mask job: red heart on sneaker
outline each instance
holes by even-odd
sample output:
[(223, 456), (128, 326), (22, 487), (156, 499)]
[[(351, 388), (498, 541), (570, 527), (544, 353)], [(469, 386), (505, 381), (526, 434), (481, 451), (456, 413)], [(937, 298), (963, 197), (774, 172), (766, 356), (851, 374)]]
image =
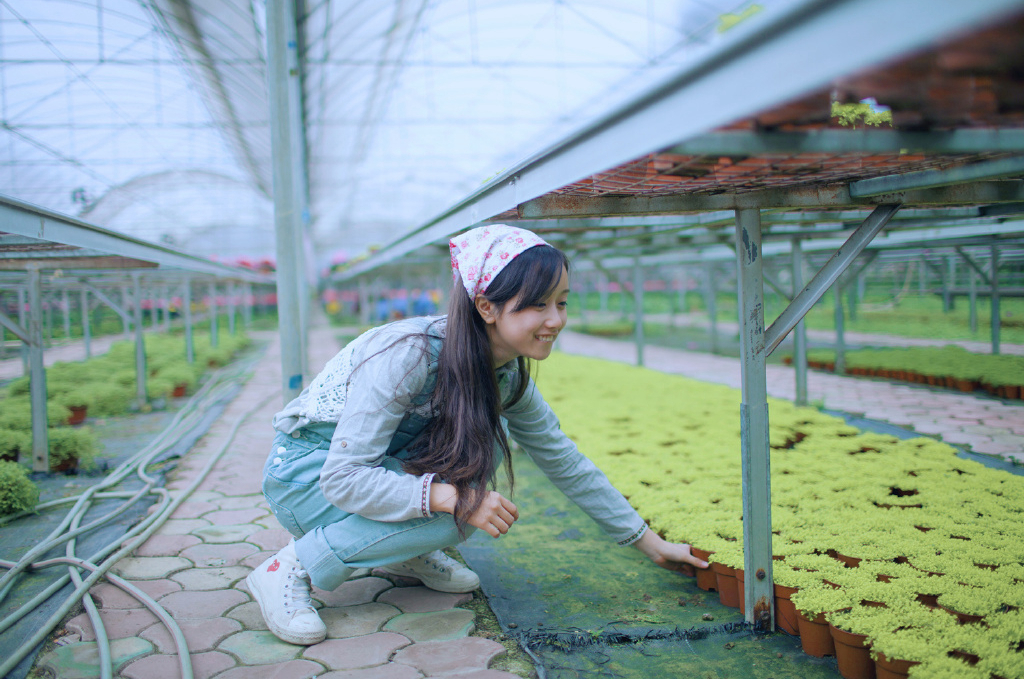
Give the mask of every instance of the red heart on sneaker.
[(267, 572), (270, 572), (278, 570), (280, 565), (278, 560), (275, 559), (273, 563), (267, 568)]

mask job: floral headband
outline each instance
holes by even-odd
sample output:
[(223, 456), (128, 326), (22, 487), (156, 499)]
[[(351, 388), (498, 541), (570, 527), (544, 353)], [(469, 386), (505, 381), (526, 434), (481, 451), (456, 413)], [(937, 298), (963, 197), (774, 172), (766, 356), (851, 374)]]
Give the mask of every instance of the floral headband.
[(527, 230), (502, 224), (496, 224), (473, 229), (450, 240), (451, 261), (454, 281), (461, 280), (471, 299), (485, 292), (491, 281), (517, 256), (529, 248), (548, 244), (542, 238)]

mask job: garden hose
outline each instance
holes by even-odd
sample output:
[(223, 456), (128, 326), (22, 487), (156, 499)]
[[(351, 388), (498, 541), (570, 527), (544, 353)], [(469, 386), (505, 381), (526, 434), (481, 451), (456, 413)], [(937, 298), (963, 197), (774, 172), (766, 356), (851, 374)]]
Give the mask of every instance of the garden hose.
[[(115, 564), (147, 540), (203, 481), (234, 439), (240, 426), (275, 395), (271, 394), (241, 415), (232, 428), (224, 444), (206, 463), (189, 486), (173, 496), (164, 489), (152, 487), (157, 482), (146, 474), (145, 469), (155, 457), (175, 443), (204, 415), (207, 402), (216, 401), (234, 387), (233, 379), (247, 370), (254, 361), (248, 361), (231, 371), (216, 376), (200, 389), (156, 439), (110, 473), (108, 477), (79, 496), (51, 501), (37, 506), (37, 510), (55, 507), (74, 501), (74, 505), (60, 525), (41, 545), (17, 562), (0, 561), (0, 566), (11, 569), (1, 580), (0, 599), (9, 591), (18, 574), (26, 570), (65, 564), (70, 565), (69, 574), (63, 576), (0, 623), (1, 633), (66, 584), (69, 578), (74, 580), (75, 590), (37, 632), (0, 666), (0, 677), (9, 672), (39, 643), (43, 641), (79, 600), (84, 598), (86, 609), (96, 631), (103, 677), (112, 676), (109, 644), (95, 608), (88, 596), (88, 591), (102, 576), (146, 605), (170, 631), (178, 652), (183, 679), (192, 679), (191, 662), (183, 634), (169, 614), (152, 599), (125, 581), (106, 572)], [(117, 551), (97, 565), (74, 556), (75, 537), (121, 514), (148, 493), (159, 494), (160, 500), (151, 514), (126, 534), (102, 548), (94, 555), (93, 560)], [(82, 527), (78, 525), (94, 499), (116, 497), (130, 499), (101, 519)], [(146, 485), (139, 491), (100, 491), (118, 482), (133, 469)], [(35, 563), (31, 560), (66, 541), (66, 557)], [(78, 567), (93, 571), (83, 581), (77, 571)], [(60, 535), (68, 527), (71, 532)]]

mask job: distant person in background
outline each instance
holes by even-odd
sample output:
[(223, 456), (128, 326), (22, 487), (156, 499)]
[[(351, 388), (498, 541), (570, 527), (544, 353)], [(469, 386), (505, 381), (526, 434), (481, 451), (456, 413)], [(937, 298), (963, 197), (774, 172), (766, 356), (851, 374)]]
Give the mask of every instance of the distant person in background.
[(508, 433), (562, 492), (572, 499), (620, 545), (633, 545), (657, 564), (671, 570), (682, 570), (685, 564), (706, 568), (708, 564), (692, 555), (689, 545), (670, 543), (655, 534), (606, 477), (560, 429), (558, 420), (531, 380), (527, 359), (544, 360), (566, 321), (570, 265), (565, 255), (531, 232), (502, 224), (473, 229), (450, 241), (454, 284), (448, 316), (412, 318), (371, 329), (345, 346), (300, 395), (273, 418), (277, 434), (264, 469), (263, 491), (274, 514), (295, 539), (248, 575), (247, 583), (271, 631), (282, 640), (297, 644), (315, 644), (326, 638), (326, 629), (310, 599), (310, 582), (323, 590), (337, 589), (359, 567), (382, 567), (389, 573), (416, 578), (429, 588), (446, 592), (469, 592), (479, 587), (478, 575), (441, 551), (464, 540), (477, 528), (496, 538), (506, 533), (520, 516), (516, 504), (492, 488), (501, 465), (513, 479)]

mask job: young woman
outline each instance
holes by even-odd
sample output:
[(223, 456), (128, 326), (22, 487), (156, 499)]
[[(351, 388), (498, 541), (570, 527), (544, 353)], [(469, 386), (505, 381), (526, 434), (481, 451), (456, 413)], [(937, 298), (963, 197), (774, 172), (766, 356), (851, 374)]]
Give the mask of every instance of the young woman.
[(685, 563), (704, 568), (708, 565), (691, 554), (689, 545), (668, 543), (655, 534), (594, 464), (562, 433), (557, 419), (530, 378), (526, 359), (545, 360), (566, 320), (569, 266), (566, 256), (529, 231), (501, 224), (471, 230), (450, 241), (455, 288), (447, 317), (410, 318), (369, 330), (338, 353), (297, 399), (274, 417), (276, 437), (264, 470), (263, 491), (274, 514), (295, 539), (250, 574), (246, 581), (271, 631), (284, 641), (311, 645), (324, 639), (327, 631), (310, 600), (310, 581), (323, 590), (337, 589), (357, 567), (383, 567), (387, 572), (418, 578), (428, 587), (446, 592), (468, 592), (480, 585), (477, 575), (440, 551), (480, 529), (496, 538), (507, 532), (520, 515), (514, 503), (491, 488), (502, 463), (512, 478), (508, 433), (556, 485), (621, 545), (633, 545), (662, 567), (680, 571)]

